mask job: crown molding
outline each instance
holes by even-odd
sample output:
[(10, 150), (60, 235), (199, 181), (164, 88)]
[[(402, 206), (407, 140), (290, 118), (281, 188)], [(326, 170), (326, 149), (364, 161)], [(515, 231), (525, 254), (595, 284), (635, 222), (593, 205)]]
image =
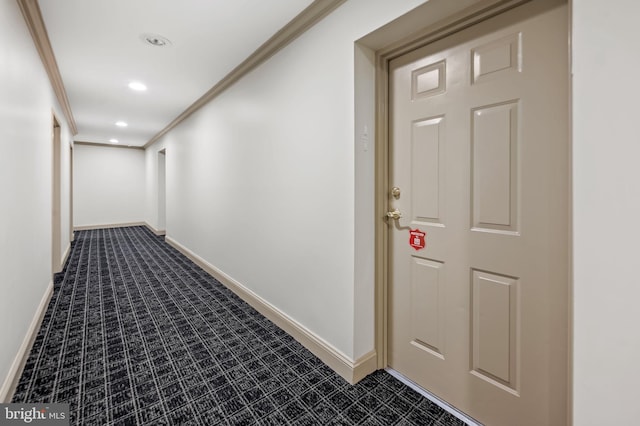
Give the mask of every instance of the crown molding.
[(101, 143), (85, 141), (74, 141), (74, 146), (77, 145), (81, 145), (101, 147), (112, 148), (128, 149), (141, 150), (145, 151), (145, 148), (141, 146), (132, 146), (115, 144), (107, 143)]
[(55, 94), (64, 114), (71, 131), (72, 135), (76, 135), (78, 131), (70, 106), (69, 102), (51, 45), (37, 0), (16, 0), (25, 19), (26, 23), (47, 73)]
[(311, 27), (345, 2), (347, 0), (315, 0), (291, 21), (276, 33), (245, 60), (184, 111), (163, 129), (154, 136), (143, 147), (148, 147), (195, 112), (208, 103), (251, 71), (266, 61), (275, 54), (305, 32)]

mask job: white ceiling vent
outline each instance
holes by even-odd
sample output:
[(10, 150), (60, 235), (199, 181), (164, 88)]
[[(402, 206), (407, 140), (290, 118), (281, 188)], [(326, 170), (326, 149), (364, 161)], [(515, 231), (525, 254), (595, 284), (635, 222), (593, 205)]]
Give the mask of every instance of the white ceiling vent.
[(168, 47), (172, 45), (170, 40), (160, 35), (148, 33), (144, 33), (140, 35), (140, 39), (147, 44), (157, 47)]

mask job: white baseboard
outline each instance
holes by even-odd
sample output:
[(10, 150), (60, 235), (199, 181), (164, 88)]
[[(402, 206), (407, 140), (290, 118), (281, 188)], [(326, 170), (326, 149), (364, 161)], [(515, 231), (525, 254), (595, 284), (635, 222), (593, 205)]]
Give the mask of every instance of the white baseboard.
[(135, 226), (144, 226), (151, 230), (155, 235), (162, 236), (166, 234), (166, 230), (159, 230), (154, 227), (146, 222), (131, 222), (129, 223), (108, 224), (96, 225), (92, 225), (78, 226), (74, 227), (74, 231), (77, 230), (90, 230), (110, 228), (128, 227)]
[(349, 383), (354, 384), (377, 369), (377, 357), (375, 351), (371, 351), (355, 361), (352, 360), (330, 344), (306, 328), (252, 291), (171, 238), (167, 236), (164, 240), (190, 259), (248, 303), (259, 312), (293, 337)]
[(154, 227), (147, 222), (145, 222), (144, 225), (152, 232), (156, 235), (158, 236), (162, 236), (166, 235), (166, 231), (164, 230), (159, 230)]
[(377, 363), (378, 359), (376, 350), (371, 350), (371, 351), (357, 359), (353, 366), (353, 371), (352, 380), (348, 380), (351, 384), (355, 384), (370, 374), (377, 370)]
[(69, 243), (66, 248), (61, 260), (61, 263), (59, 267), (59, 271), (62, 271), (69, 255), (70, 255), (71, 245), (70, 243)]
[(32, 320), (28, 330), (9, 370), (8, 374), (0, 388), (0, 402), (8, 403), (12, 398), (30, 352), (48, 306), (50, 300), (53, 294), (53, 280), (48, 285)]
[(146, 222), (132, 222), (128, 223), (106, 224), (96, 225), (75, 226), (73, 231), (80, 230), (92, 230), (96, 229), (115, 228), (123, 227), (142, 226), (147, 226)]

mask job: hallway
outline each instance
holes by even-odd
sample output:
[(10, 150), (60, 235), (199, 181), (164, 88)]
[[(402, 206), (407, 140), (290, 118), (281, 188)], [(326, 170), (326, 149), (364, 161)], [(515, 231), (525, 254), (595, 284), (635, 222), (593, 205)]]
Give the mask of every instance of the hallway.
[[(388, 66), (394, 55), (433, 44), (472, 21), (499, 17), (504, 10), (541, 2), (514, 0), (288, 0), (291, 14), (274, 20), (283, 10), (265, 2), (118, 0), (111, 2), (12, 0), (0, 3), (0, 172), (3, 181), (0, 196), (0, 403), (15, 400), (73, 400), (74, 419), (87, 423), (126, 423), (169, 423), (176, 416), (197, 413), (263, 422), (302, 409), (316, 421), (328, 412), (335, 423), (382, 423), (387, 412), (400, 424), (425, 411), (386, 374), (378, 372), (353, 387), (348, 384), (388, 365), (384, 294), (389, 267), (386, 214), (395, 201), (386, 191), (396, 185), (388, 179)], [(541, 92), (545, 103), (567, 102), (568, 120), (556, 116), (533, 124), (542, 131), (557, 123), (567, 128), (567, 161), (549, 154), (549, 161), (569, 173), (566, 214), (550, 217), (548, 223), (568, 222), (567, 315), (549, 322), (548, 330), (567, 334), (566, 426), (639, 423), (640, 338), (628, 325), (640, 323), (637, 259), (640, 209), (640, 146), (635, 116), (640, 85), (637, 75), (640, 1), (605, 2), (567, 0), (569, 99), (553, 91)], [(256, 373), (290, 393), (290, 402), (277, 403), (275, 390), (260, 388), (263, 412), (223, 372), (236, 371), (243, 380), (258, 381)], [(522, 74), (541, 64), (530, 61), (529, 37), (514, 33), (506, 65), (522, 65)], [(214, 281), (209, 274), (240, 295), (272, 321), (303, 344), (317, 359)], [(362, 398), (339, 411), (330, 395), (372, 396), (376, 409)], [(241, 368), (222, 339), (238, 354), (258, 354), (256, 369)], [(227, 16), (228, 8), (251, 3), (270, 10)], [(199, 37), (197, 32), (221, 29), (214, 21), (242, 36)], [(240, 49), (246, 33), (270, 21), (253, 45)], [(529, 245), (531, 259), (559, 260), (539, 245)], [(173, 44), (162, 48), (148, 43), (148, 32), (166, 36)], [(194, 56), (221, 66), (216, 73), (187, 61)], [(520, 354), (558, 351), (543, 340)], [(296, 385), (319, 395), (309, 410)], [(80, 229), (147, 225), (143, 228), (85, 232)], [(212, 80), (199, 90), (190, 71), (194, 71)], [(427, 424), (443, 423), (448, 417), (428, 414)], [(475, 73), (446, 84), (475, 83)], [(472, 211), (455, 210), (468, 218), (461, 223), (472, 226)], [(220, 46), (235, 57), (225, 61), (216, 51)], [(496, 268), (472, 266), (481, 272), (502, 273)], [(546, 367), (540, 373), (559, 378), (558, 371)], [(456, 190), (455, 196), (470, 202), (470, 195)], [(287, 23), (306, 4), (312, 8)], [(167, 115), (146, 119), (157, 108)], [(136, 383), (142, 376), (151, 378), (146, 387)], [(103, 109), (96, 115), (84, 99)], [(546, 403), (562, 405), (547, 392)], [(493, 99), (472, 108), (495, 105)], [(66, 275), (54, 275), (67, 263)], [(234, 411), (232, 398), (244, 404)], [(166, 245), (152, 234), (165, 234)], [(202, 272), (173, 248), (203, 268)], [(322, 383), (335, 387), (320, 393)], [(548, 186), (535, 190), (543, 198)], [(223, 377), (219, 386), (208, 380)]]
[(261, 315), (197, 266), (143, 226), (82, 231), (78, 232), (65, 270), (57, 276), (53, 296), (14, 397), (13, 402), (43, 402), (70, 403), (71, 424), (82, 425), (150, 424), (305, 425), (460, 425), (464, 424), (383, 371), (375, 373), (354, 386), (350, 385), (291, 337)]

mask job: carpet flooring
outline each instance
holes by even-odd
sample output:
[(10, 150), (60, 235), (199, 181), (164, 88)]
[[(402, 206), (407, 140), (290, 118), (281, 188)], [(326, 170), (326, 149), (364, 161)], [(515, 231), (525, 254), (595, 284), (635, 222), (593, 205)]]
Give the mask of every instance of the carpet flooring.
[(54, 278), (54, 293), (13, 398), (13, 402), (70, 403), (71, 425), (415, 425), (456, 426), (465, 424), (382, 370), (351, 386), (297, 342), (180, 253), (143, 227), (78, 231), (65, 270)]

